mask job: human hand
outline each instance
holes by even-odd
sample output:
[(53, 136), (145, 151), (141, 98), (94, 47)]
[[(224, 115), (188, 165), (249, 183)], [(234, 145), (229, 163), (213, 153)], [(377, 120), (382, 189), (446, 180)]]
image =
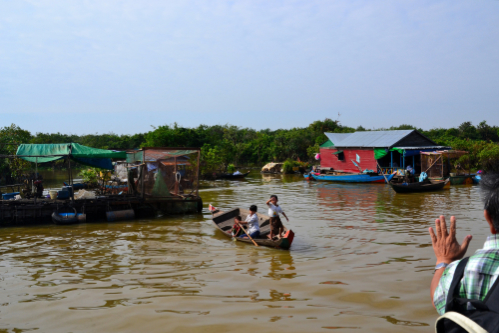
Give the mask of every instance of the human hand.
[(430, 226), (429, 231), (431, 237), (433, 249), (437, 258), (437, 264), (443, 262), (448, 264), (456, 260), (463, 258), (466, 252), (472, 237), (471, 235), (467, 235), (460, 246), (456, 239), (456, 220), (454, 216), (451, 216), (450, 227), (450, 231), (448, 234), (445, 218), (442, 214), (440, 218), (435, 220), (436, 235)]

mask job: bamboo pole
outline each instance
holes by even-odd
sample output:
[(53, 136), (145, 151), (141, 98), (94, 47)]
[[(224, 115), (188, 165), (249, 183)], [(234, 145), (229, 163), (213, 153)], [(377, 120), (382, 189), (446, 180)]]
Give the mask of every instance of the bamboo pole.
[[(438, 160), (442, 158), (442, 157), (441, 153), (438, 158), (434, 161), (426, 171), (423, 171), (426, 173)], [(442, 161), (442, 165), (443, 167), (443, 163)]]
[(389, 182), (387, 178), (383, 172), (383, 171), (377, 160), (376, 161), (376, 162), (378, 166), (379, 167), (381, 172), (384, 177), (387, 184), (389, 183)]

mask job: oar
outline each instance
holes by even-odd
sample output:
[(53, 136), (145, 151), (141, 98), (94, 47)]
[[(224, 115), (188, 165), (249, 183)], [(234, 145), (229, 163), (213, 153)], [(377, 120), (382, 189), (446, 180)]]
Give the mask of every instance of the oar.
[(258, 247), (259, 246), (253, 239), (239, 223), (240, 222), (236, 222), (236, 223), (244, 232), (248, 237), (254, 244), (254, 245)]
[(381, 172), (384, 177), (387, 184), (389, 183), (388, 179), (387, 178), (383, 172), (383, 171), (379, 164), (377, 160), (376, 161), (376, 162)]

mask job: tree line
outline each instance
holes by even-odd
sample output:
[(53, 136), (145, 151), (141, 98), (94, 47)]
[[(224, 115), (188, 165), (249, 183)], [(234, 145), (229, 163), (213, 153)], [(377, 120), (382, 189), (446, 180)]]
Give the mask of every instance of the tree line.
[[(268, 129), (258, 130), (230, 125), (200, 125), (194, 128), (182, 127), (177, 124), (154, 127), (150, 132), (130, 135), (118, 135), (113, 133), (80, 135), (56, 133), (31, 133), (13, 124), (0, 129), (0, 155), (15, 154), (17, 147), (14, 143), (67, 143), (72, 142), (96, 148), (120, 150), (148, 147), (201, 147), (202, 168), (204, 172), (223, 171), (231, 164), (239, 166), (261, 166), (269, 162), (282, 162), (286, 160), (313, 161), (313, 157), (319, 150), (320, 145), (327, 141), (324, 132), (345, 133), (370, 130), (360, 126), (356, 128), (345, 126), (335, 119), (316, 120), (305, 127), (273, 130)], [(470, 152), (470, 164), (477, 169), (488, 160), (499, 159), (499, 126), (489, 126), (485, 120), (476, 125), (466, 121), (456, 128), (435, 128), (428, 130), (423, 130), (407, 124), (377, 130), (392, 130), (415, 129), (439, 144)], [(0, 159), (0, 172), (10, 169), (8, 160)]]

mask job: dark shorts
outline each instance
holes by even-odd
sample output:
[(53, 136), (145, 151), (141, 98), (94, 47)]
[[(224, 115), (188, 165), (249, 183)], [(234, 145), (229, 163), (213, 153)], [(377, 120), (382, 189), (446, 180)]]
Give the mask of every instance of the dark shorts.
[(279, 229), (283, 229), (283, 225), (279, 216), (275, 217), (270, 217), (270, 226), (272, 234), (278, 235), (277, 234), (279, 233)]

